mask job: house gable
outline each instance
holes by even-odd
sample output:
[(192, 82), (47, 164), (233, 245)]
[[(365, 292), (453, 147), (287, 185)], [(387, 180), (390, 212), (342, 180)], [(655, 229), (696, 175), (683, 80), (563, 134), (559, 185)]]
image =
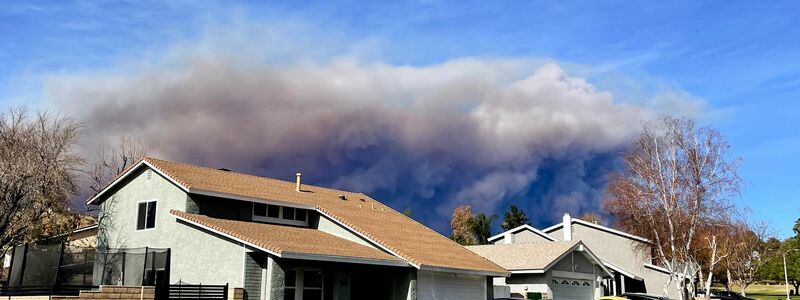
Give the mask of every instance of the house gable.
[(488, 241), (497, 244), (506, 244), (529, 243), (546, 242), (559, 241), (556, 238), (526, 224), (517, 227), (496, 235), (489, 238)]

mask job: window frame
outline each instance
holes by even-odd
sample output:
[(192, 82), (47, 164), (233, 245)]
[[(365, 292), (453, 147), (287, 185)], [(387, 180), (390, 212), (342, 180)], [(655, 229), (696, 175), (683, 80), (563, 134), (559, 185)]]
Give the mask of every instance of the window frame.
[[(284, 284), (283, 290), (290, 289), (294, 290), (294, 300), (302, 300), (306, 289), (312, 290), (316, 290), (320, 291), (320, 300), (324, 299), (325, 291), (325, 278), (326, 276), (324, 270), (317, 268), (301, 267), (293, 268), (290, 270), (295, 272), (295, 279), (294, 286), (289, 287)], [(305, 287), (305, 271), (320, 272), (321, 275), (320, 287)]]
[[(269, 203), (259, 202), (251, 202), (251, 220), (257, 222), (279, 224), (290, 225), (294, 226), (307, 227), (310, 213), (309, 209), (291, 206), (277, 205)], [(294, 215), (296, 215), (297, 210), (305, 210), (305, 220), (296, 220), (294, 216), (293, 219), (284, 219), (283, 216), (284, 212), (284, 208), (290, 208), (294, 209)], [(267, 205), (267, 216), (259, 216), (255, 214), (255, 206), (258, 205)], [(269, 210), (271, 206), (279, 207), (279, 214), (277, 218), (269, 216)]]
[[(150, 199), (148, 200), (141, 200), (136, 202), (136, 212), (135, 219), (136, 217), (135, 226), (135, 231), (139, 232), (146, 231), (155, 230), (158, 225), (157, 219), (158, 213), (158, 199)], [(153, 220), (153, 227), (149, 228), (147, 227), (148, 211), (149, 203), (154, 203), (155, 205)], [(144, 228), (139, 230), (139, 208), (142, 203), (146, 203), (144, 211), (145, 209)]]

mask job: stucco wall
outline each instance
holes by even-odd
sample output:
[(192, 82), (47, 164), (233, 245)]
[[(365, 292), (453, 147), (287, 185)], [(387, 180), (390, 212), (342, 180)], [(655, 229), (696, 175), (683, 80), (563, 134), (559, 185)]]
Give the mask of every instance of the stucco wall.
[(345, 228), (327, 218), (327, 217), (315, 214), (316, 228), (319, 230), (344, 239), (377, 249), (376, 247), (362, 238), (356, 235)]
[[(154, 171), (148, 180), (147, 171), (141, 171), (115, 192), (112, 197), (103, 203), (100, 224), (99, 245), (114, 248), (138, 248), (147, 247), (172, 249), (170, 282), (176, 282), (180, 280), (191, 283), (218, 284), (228, 283), (234, 287), (242, 287), (244, 248), (240, 244), (211, 235), (185, 223), (179, 223), (168, 211), (173, 210), (186, 211), (187, 194)], [(137, 211), (138, 201), (157, 200), (156, 219), (155, 229), (136, 231)]]
[[(522, 296), (525, 296), (527, 292), (535, 292), (542, 293), (547, 299), (549, 295), (553, 295), (547, 283), (551, 277), (549, 273), (545, 273), (543, 274), (514, 274), (509, 277), (505, 278), (505, 285), (509, 286), (511, 294), (518, 294)], [(497, 281), (494, 282), (497, 286)]]

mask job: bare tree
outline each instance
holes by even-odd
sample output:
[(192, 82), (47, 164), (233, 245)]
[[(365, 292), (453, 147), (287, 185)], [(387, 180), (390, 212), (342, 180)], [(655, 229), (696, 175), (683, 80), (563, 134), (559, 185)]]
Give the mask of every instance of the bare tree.
[[(91, 183), (91, 188), (94, 194), (96, 194), (103, 190), (109, 183), (133, 166), (147, 155), (147, 150), (145, 146), (136, 139), (129, 137), (122, 137), (116, 145), (103, 145), (98, 147), (97, 152), (97, 156), (89, 172)], [(106, 248), (111, 244), (110, 237), (107, 233), (115, 226), (114, 206), (117, 206), (116, 200), (112, 198), (105, 201), (102, 205), (104, 209), (96, 206), (91, 207), (87, 210), (94, 211), (99, 211), (97, 220), (98, 224), (98, 234), (97, 243), (99, 248)], [(116, 241), (117, 244), (122, 241)]]
[(129, 137), (122, 137), (117, 144), (113, 146), (103, 145), (98, 147), (96, 161), (93, 163), (92, 168), (89, 172), (91, 183), (90, 187), (95, 194), (100, 192), (107, 184), (147, 155), (147, 148), (136, 139)]
[(698, 235), (700, 238), (698, 253), (696, 255), (700, 265), (705, 262), (707, 277), (703, 277), (702, 268), (698, 270), (700, 273), (700, 278), (703, 282), (705, 299), (710, 299), (710, 290), (714, 275), (718, 271), (717, 267), (722, 264), (732, 253), (736, 243), (737, 227), (728, 221), (722, 220), (715, 224), (707, 224), (699, 231)]
[(2, 194), (0, 205), (0, 250), (5, 251), (11, 246), (18, 243), (33, 241), (70, 230), (74, 222), (69, 207), (69, 200), (77, 191), (76, 179), (83, 160), (74, 150), (80, 133), (81, 125), (67, 118), (42, 112), (32, 115), (24, 108), (17, 108), (0, 115), (0, 190)]
[(770, 233), (768, 225), (763, 222), (749, 222), (745, 219), (736, 224), (734, 234), (731, 236), (734, 241), (730, 254), (725, 260), (725, 266), (731, 281), (741, 288), (741, 295), (746, 295), (745, 289), (756, 281), (758, 272), (768, 261), (767, 252), (770, 250), (769, 245), (766, 241)]
[(682, 300), (686, 298), (685, 291), (694, 286), (694, 276), (700, 268), (697, 251), (698, 233), (705, 225), (719, 223), (719, 212), (729, 208), (729, 197), (737, 195), (741, 182), (737, 171), (738, 159), (728, 160), (728, 146), (719, 132), (710, 128), (696, 128), (694, 121), (667, 116), (655, 123), (645, 123), (640, 133), (623, 157), (624, 168), (621, 172), (612, 174), (607, 189), (605, 207), (623, 229), (652, 240), (656, 262), (671, 272), (671, 280), (664, 285), (665, 295), (670, 284), (674, 282)]

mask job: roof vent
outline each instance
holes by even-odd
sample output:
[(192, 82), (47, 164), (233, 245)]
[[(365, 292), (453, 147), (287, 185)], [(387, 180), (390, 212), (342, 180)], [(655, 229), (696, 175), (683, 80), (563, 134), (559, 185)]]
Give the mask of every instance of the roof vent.
[(347, 200), (346, 196), (343, 194), (341, 194), (337, 197), (341, 200)]
[(296, 172), (296, 191), (301, 191), (301, 179), (302, 175), (299, 171), (297, 174)]
[(227, 168), (218, 168), (218, 170), (228, 172), (232, 171), (231, 170)]

